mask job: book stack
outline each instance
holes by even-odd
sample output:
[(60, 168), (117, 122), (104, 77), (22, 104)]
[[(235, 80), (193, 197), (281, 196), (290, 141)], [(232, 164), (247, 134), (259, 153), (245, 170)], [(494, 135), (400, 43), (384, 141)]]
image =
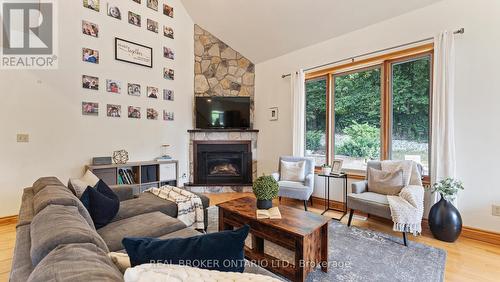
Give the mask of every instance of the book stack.
[(118, 184), (126, 184), (130, 185), (131, 184), (135, 184), (135, 180), (134, 175), (131, 169), (127, 168), (121, 168), (117, 171), (119, 172), (118, 179)]

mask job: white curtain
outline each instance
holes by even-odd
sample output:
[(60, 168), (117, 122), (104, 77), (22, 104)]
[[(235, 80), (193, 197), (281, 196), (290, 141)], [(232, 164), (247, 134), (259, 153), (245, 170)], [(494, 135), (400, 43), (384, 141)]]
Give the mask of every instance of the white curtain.
[(292, 103), (293, 132), (293, 156), (304, 156), (305, 144), (305, 80), (305, 76), (304, 72), (301, 68), (298, 72), (292, 72), (291, 77)]
[[(433, 82), (432, 105), (432, 125), (431, 148), (431, 184), (448, 177), (455, 177), (456, 170), (454, 128), (454, 82), (455, 66), (454, 37), (453, 32), (444, 31), (434, 37), (434, 59)], [(440, 199), (440, 195), (431, 195), (426, 208), (427, 210), (425, 214), (428, 214), (430, 207)]]

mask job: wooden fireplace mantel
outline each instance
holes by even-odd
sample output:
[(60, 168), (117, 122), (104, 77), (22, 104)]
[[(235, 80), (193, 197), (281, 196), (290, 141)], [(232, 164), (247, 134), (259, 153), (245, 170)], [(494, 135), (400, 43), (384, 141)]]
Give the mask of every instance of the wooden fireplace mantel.
[(192, 129), (188, 130), (188, 133), (209, 132), (207, 133), (228, 132), (242, 132), (257, 133), (260, 131), (256, 129), (239, 129), (235, 128), (233, 129)]

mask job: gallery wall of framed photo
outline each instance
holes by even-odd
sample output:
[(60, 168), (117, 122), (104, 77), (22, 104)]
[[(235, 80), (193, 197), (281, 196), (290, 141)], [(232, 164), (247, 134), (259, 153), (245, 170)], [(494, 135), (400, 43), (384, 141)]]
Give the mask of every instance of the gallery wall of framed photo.
[[(188, 179), (181, 176), (189, 173), (189, 137), (187, 130), (193, 128), (194, 58), (194, 23), (180, 0), (160, 0), (158, 11), (148, 8), (146, 0), (138, 3), (132, 0), (100, 0), (98, 12), (83, 6), (83, 0), (57, 1), (57, 22), (58, 68), (51, 70), (2, 70), (3, 89), (1, 118), (4, 122), (0, 138), (4, 140), (2, 148), (2, 161), (11, 165), (4, 167), (0, 183), (3, 188), (3, 201), (0, 207), (0, 217), (17, 214), (24, 186), (29, 188), (40, 176), (55, 175), (64, 183), (70, 178), (80, 178), (85, 165), (90, 163), (93, 157), (108, 156), (114, 151), (123, 149), (129, 152), (130, 161), (140, 161), (151, 160), (165, 153), (160, 145), (171, 144), (168, 154), (179, 161), (179, 186)], [(115, 37), (153, 48), (152, 68), (115, 60)], [(122, 20), (107, 16), (106, 9), (108, 3), (118, 6), (121, 12)], [(141, 28), (128, 22), (128, 11), (141, 16)], [(16, 134), (29, 134), (29, 143), (16, 143)], [(148, 19), (158, 22), (158, 33), (147, 29)], [(173, 18), (163, 14), (163, 3), (173, 7)], [(174, 70), (174, 80), (164, 79), (164, 68)], [(87, 83), (91, 89), (83, 88), (83, 75), (98, 78), (98, 82), (91, 79)], [(155, 99), (147, 97), (147, 87), (157, 88)], [(171, 27), (167, 34), (173, 34), (174, 39), (164, 36), (163, 26)], [(88, 63), (82, 60), (83, 48), (88, 48)], [(88, 35), (83, 33), (83, 20), (98, 26), (86, 25)], [(95, 103), (86, 105), (86, 115), (82, 115), (82, 102)], [(172, 49), (166, 53), (174, 60), (164, 57), (163, 47)], [(40, 167), (33, 164), (42, 162), (51, 164)], [(92, 115), (98, 109), (98, 115)], [(98, 54), (89, 50), (97, 50)]]
[[(175, 57), (176, 53), (175, 42), (175, 9), (173, 1), (163, 0), (123, 0), (117, 1), (89, 0), (81, 0), (84, 17), (81, 21), (82, 44), (81, 53), (81, 63), (87, 66), (88, 71), (81, 74), (81, 87), (84, 94), (81, 104), (81, 111), (83, 116), (104, 116), (114, 119), (121, 118), (172, 121), (176, 119), (173, 105), (175, 100), (175, 80), (180, 78), (175, 76)], [(148, 72), (152, 74), (145, 79), (129, 78), (129, 74), (135, 72)], [(131, 30), (123, 36), (110, 32), (110, 28), (114, 30)], [(120, 69), (116, 72), (109, 72), (110, 69)], [(113, 97), (110, 102), (103, 102), (108, 98)], [(109, 43), (111, 47), (111, 54), (109, 46), (102, 46)], [(124, 99), (120, 97), (132, 97), (132, 99)], [(102, 100), (99, 96), (108, 96)]]

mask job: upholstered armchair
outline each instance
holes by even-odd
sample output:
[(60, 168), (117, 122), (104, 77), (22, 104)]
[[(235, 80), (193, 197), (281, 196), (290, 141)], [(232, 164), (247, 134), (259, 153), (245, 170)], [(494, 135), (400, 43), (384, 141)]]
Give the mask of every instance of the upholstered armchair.
[[(282, 156), (279, 161), (278, 172), (273, 173), (272, 175), (276, 181), (278, 181), (280, 189), (278, 194), (280, 201), (282, 196), (283, 197), (295, 199), (303, 201), (304, 205), (304, 208), (307, 212), (307, 202), (310, 198), (314, 190), (314, 174), (315, 162), (313, 158), (300, 157), (286, 156)], [(281, 166), (281, 161), (290, 162), (298, 162), (305, 161), (305, 177), (303, 182), (291, 181), (285, 180), (287, 179), (282, 179), (281, 174), (282, 169)]]
[[(368, 186), (368, 180), (352, 183), (352, 193), (347, 195), (347, 206), (350, 211), (348, 225), (350, 228), (354, 212), (357, 211), (392, 220), (391, 212), (387, 196), (388, 195), (371, 192)], [(367, 164), (367, 168), (373, 168), (379, 170), (383, 169), (380, 161), (369, 161)], [(421, 178), (422, 172), (422, 167), (419, 163), (417, 166), (418, 173), (418, 177)], [(402, 231), (404, 244), (407, 247), (407, 240), (406, 233)]]

